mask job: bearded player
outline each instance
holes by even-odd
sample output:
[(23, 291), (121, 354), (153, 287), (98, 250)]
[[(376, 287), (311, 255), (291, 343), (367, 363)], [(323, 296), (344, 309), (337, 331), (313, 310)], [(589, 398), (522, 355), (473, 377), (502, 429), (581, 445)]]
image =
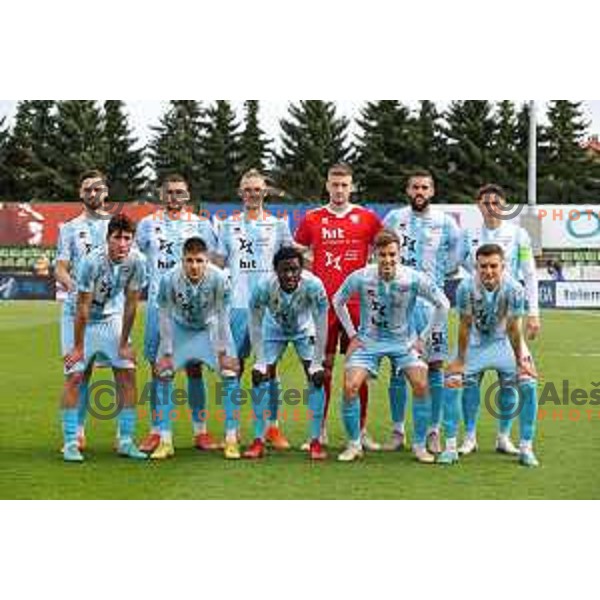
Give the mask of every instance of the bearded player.
[[(369, 209), (350, 203), (353, 186), (353, 172), (348, 165), (338, 164), (331, 167), (328, 173), (326, 188), (329, 195), (329, 203), (325, 206), (308, 212), (295, 233), (295, 241), (312, 255), (312, 271), (324, 284), (330, 301), (350, 274), (366, 266), (375, 237), (382, 227), (379, 217)], [(325, 403), (324, 424), (326, 421), (331, 395), (333, 368), (338, 346), (343, 355), (350, 342), (334, 310), (330, 309), (328, 315), (328, 325), (325, 364)], [(368, 388), (365, 384), (360, 391), (362, 447), (371, 451), (379, 450), (380, 446), (371, 439), (366, 430), (368, 399)], [(351, 298), (347, 305), (354, 325), (358, 326), (360, 319), (360, 306), (357, 298)], [(320, 440), (323, 445), (327, 443), (325, 424)], [(308, 449), (310, 444), (306, 444), (303, 448)]]
[[(431, 202), (435, 195), (435, 186), (433, 177), (428, 171), (416, 172), (409, 178), (406, 193), (410, 201), (410, 206), (389, 212), (385, 220), (385, 226), (397, 234), (401, 242), (401, 263), (427, 275), (440, 289), (444, 290), (446, 278), (457, 270), (460, 262), (462, 246), (458, 226), (452, 217), (432, 207)], [(428, 445), (430, 452), (438, 455), (441, 451), (440, 432), (444, 391), (444, 365), (448, 358), (448, 328), (447, 323), (438, 323), (431, 329), (425, 350), (425, 356), (429, 369), (428, 374), (432, 403), (432, 420), (428, 434)], [(392, 438), (385, 446), (385, 450), (399, 450), (405, 448), (405, 417), (408, 392), (404, 376), (400, 373), (392, 376), (389, 391), (393, 429)], [(422, 331), (433, 307), (420, 299), (413, 315), (413, 326), (418, 334)]]

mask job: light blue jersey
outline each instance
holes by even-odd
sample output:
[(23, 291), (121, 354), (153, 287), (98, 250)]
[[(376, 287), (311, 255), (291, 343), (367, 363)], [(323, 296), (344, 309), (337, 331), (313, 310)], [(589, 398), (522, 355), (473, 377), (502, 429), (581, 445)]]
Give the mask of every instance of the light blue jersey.
[[(77, 284), (78, 269), (82, 260), (95, 249), (105, 245), (109, 219), (89, 216), (85, 212), (64, 224), (60, 228), (57, 251), (56, 261), (67, 261), (70, 266), (70, 272), (76, 288)], [(63, 313), (64, 317), (74, 316), (76, 305), (76, 291), (68, 293), (63, 306)]]
[(229, 270), (232, 283), (232, 309), (248, 309), (251, 295), (254, 288), (261, 278), (273, 272), (273, 258), (277, 251), (284, 246), (293, 246), (293, 241), (287, 220), (280, 219), (272, 215), (265, 215), (251, 220), (242, 215), (231, 215), (219, 225), (218, 245), (217, 254), (225, 258), (225, 265)]
[(467, 277), (460, 285), (457, 292), (457, 308), (461, 317), (466, 316), (473, 318), (470, 334), (469, 346), (476, 353), (480, 347), (491, 345), (498, 341), (507, 339), (507, 324), (509, 319), (522, 317), (525, 313), (525, 307), (524, 292), (522, 286), (510, 276), (505, 275), (497, 289), (489, 292), (476, 277)]
[(250, 301), (251, 335), (252, 341), (257, 357), (257, 364), (276, 364), (289, 342), (294, 342), (298, 353), (304, 361), (313, 361), (320, 366), (324, 360), (326, 339), (328, 306), (327, 293), (321, 280), (311, 273), (304, 271), (297, 289), (289, 294), (282, 290), (276, 274), (264, 278), (254, 287)]
[(230, 303), (230, 292), (226, 277), (220, 269), (213, 265), (208, 265), (205, 275), (201, 281), (195, 284), (189, 280), (184, 271), (182, 266), (178, 266), (163, 276), (160, 281), (157, 300), (160, 308), (168, 310), (173, 320), (183, 327), (198, 330), (204, 330), (209, 328), (219, 311), (227, 311)]
[(418, 214), (410, 206), (389, 212), (384, 221), (384, 227), (393, 231), (397, 234), (400, 240), (400, 254), (403, 265), (416, 269), (426, 274), (435, 282), (437, 286), (443, 289), (448, 275), (456, 271), (459, 265), (461, 257), (461, 241), (459, 228), (454, 218), (439, 210), (430, 207), (423, 215)]
[(358, 294), (360, 301), (360, 309), (361, 319), (358, 334), (362, 341), (391, 342), (407, 347), (414, 343), (414, 335), (409, 323), (416, 301), (420, 298), (433, 304), (436, 310), (431, 322), (443, 322), (447, 314), (449, 303), (443, 292), (434, 283), (430, 278), (408, 267), (399, 267), (396, 276), (390, 281), (385, 281), (380, 277), (377, 265), (372, 265), (355, 272), (348, 277), (334, 298), (334, 307), (349, 336), (353, 338), (356, 332), (348, 315), (344, 314), (345, 305), (353, 295)]
[(475, 271), (477, 250), (484, 245), (491, 244), (499, 245), (505, 253), (505, 263), (508, 274), (518, 281), (524, 281), (528, 315), (539, 316), (538, 282), (535, 263), (530, 236), (524, 228), (504, 221), (495, 229), (488, 228), (483, 224), (475, 229), (464, 231), (462, 238), (462, 259), (464, 268), (472, 275)]
[(158, 292), (159, 284), (162, 276), (181, 262), (184, 243), (190, 238), (197, 237), (201, 239), (206, 243), (209, 252), (214, 252), (216, 248), (216, 237), (209, 220), (201, 218), (190, 212), (182, 212), (178, 219), (170, 219), (166, 211), (161, 210), (142, 219), (138, 226), (136, 236), (136, 243), (147, 259), (148, 278), (149, 288), (148, 293), (150, 302), (155, 303)]
[(106, 248), (98, 248), (83, 258), (79, 267), (77, 278), (77, 292), (90, 293), (92, 297), (89, 320), (91, 322), (98, 322), (106, 320), (116, 315), (122, 314), (123, 308), (124, 293), (128, 291), (140, 291), (144, 285), (145, 273), (145, 262), (143, 256), (133, 248), (123, 262), (115, 263), (110, 260)]

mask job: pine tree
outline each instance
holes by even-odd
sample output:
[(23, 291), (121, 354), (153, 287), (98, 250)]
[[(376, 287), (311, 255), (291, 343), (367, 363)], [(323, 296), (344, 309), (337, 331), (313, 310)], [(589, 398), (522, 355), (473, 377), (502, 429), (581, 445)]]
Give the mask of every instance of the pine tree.
[(149, 145), (150, 161), (158, 181), (168, 174), (178, 173), (185, 177), (191, 187), (192, 198), (197, 202), (205, 195), (208, 183), (203, 173), (204, 169), (203, 144), (206, 132), (206, 111), (198, 101), (192, 100), (172, 100), (166, 112), (162, 117), (158, 126), (150, 127), (155, 134)]
[(111, 191), (111, 198), (121, 201), (138, 199), (143, 191), (146, 180), (144, 173), (144, 153), (142, 148), (136, 147), (137, 141), (132, 135), (132, 131), (126, 114), (124, 102), (120, 100), (106, 100), (104, 104), (103, 135), (104, 153), (103, 165), (107, 175)]
[(597, 200), (598, 183), (596, 167), (586, 154), (581, 145), (584, 139), (589, 125), (583, 117), (582, 102), (558, 100), (550, 102), (547, 114), (549, 123), (540, 136), (541, 141), (539, 156), (540, 197), (544, 202), (557, 203), (579, 203)]
[(347, 144), (348, 118), (336, 116), (336, 105), (332, 102), (313, 100), (305, 100), (289, 106), (289, 117), (280, 121), (282, 132), (281, 142), (282, 148), (276, 157), (277, 176), (281, 185), (297, 198), (314, 200), (323, 197), (325, 179), (328, 168), (334, 164), (348, 159), (349, 149)]
[(445, 133), (448, 139), (449, 178), (448, 201), (454, 203), (473, 202), (473, 198), (477, 190), (481, 185), (498, 180), (499, 170), (494, 161), (492, 150), (492, 145), (496, 129), (496, 124), (493, 117), (491, 103), (487, 101), (453, 101), (445, 114), (447, 125)]
[(222, 201), (231, 200), (235, 195), (237, 189), (240, 170), (241, 150), (238, 131), (239, 127), (234, 110), (229, 102), (224, 100), (220, 100), (208, 109), (208, 119), (206, 137), (204, 143), (204, 157), (205, 175), (208, 181), (208, 185), (206, 193), (208, 198), (214, 201)]
[(254, 168), (263, 172), (273, 153), (269, 149), (272, 140), (267, 138), (259, 123), (259, 102), (256, 100), (246, 100), (244, 104), (244, 129), (240, 138), (240, 150), (241, 154), (240, 161), (240, 170), (242, 173)]
[(53, 147), (60, 158), (60, 165), (58, 173), (57, 187), (64, 201), (73, 197), (77, 187), (77, 181), (82, 172), (90, 168), (106, 169), (105, 146), (104, 147), (102, 116), (99, 108), (95, 101), (61, 101), (57, 103), (56, 128)]
[(55, 114), (55, 102), (48, 100), (37, 100), (35, 101), (20, 101), (17, 105), (15, 120), (7, 151), (7, 167), (9, 171), (7, 186), (11, 196), (21, 201), (40, 200), (63, 200), (62, 191), (58, 184), (60, 177), (60, 155), (55, 147), (56, 123)]
[(406, 176), (414, 166), (415, 149), (414, 128), (410, 118), (410, 110), (397, 101), (391, 100), (368, 102), (361, 112), (357, 122), (362, 131), (357, 137), (356, 152), (356, 177), (359, 184), (361, 196), (372, 201), (392, 201), (402, 194), (406, 184)]
[(8, 190), (10, 173), (8, 165), (8, 145), (10, 138), (10, 134), (8, 126), (6, 123), (6, 117), (2, 117), (0, 120), (0, 199), (8, 199), (9, 195), (9, 188)]

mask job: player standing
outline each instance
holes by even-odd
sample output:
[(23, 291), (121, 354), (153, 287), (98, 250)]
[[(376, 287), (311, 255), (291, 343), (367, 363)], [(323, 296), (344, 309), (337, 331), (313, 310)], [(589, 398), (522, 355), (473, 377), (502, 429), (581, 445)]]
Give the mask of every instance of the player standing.
[[(538, 336), (541, 328), (538, 295), (538, 284), (535, 261), (530, 238), (525, 229), (502, 218), (506, 211), (506, 193), (499, 185), (489, 184), (481, 188), (477, 194), (477, 203), (483, 218), (483, 224), (474, 230), (464, 231), (463, 238), (464, 268), (473, 275), (476, 268), (476, 252), (484, 244), (498, 244), (504, 252), (507, 273), (524, 285), (526, 306), (526, 334), (531, 341)], [(460, 454), (468, 454), (477, 450), (476, 422), (480, 404), (480, 389), (479, 385), (466, 387), (463, 396), (463, 415), (467, 430), (464, 442), (460, 449)], [(496, 446), (498, 452), (516, 455), (520, 453), (510, 439), (512, 419), (501, 421)], [(502, 387), (500, 398), (501, 403), (513, 404), (516, 400), (516, 391), (512, 386)], [(524, 339), (523, 355), (532, 361), (531, 354)]]
[(180, 265), (163, 276), (160, 281), (158, 295), (160, 338), (157, 367), (160, 382), (157, 390), (160, 417), (161, 443), (151, 456), (155, 461), (174, 457), (171, 421), (173, 405), (173, 378), (179, 369), (196, 367), (204, 364), (221, 375), (225, 409), (225, 458), (230, 459), (240, 459), (237, 437), (238, 425), (238, 415), (235, 409), (234, 400), (239, 394), (238, 374), (239, 370), (229, 323), (229, 292), (226, 275), (217, 267), (209, 264), (208, 245), (201, 238), (190, 238), (184, 244), (182, 261)]
[[(104, 174), (97, 170), (90, 170), (83, 173), (79, 180), (79, 196), (83, 206), (82, 212), (76, 217), (61, 226), (59, 233), (56, 262), (55, 276), (57, 281), (68, 292), (62, 307), (61, 326), (61, 345), (63, 358), (74, 346), (74, 322), (76, 307), (77, 272), (81, 261), (93, 250), (106, 244), (106, 234), (110, 215), (104, 211), (104, 204), (109, 192)], [(77, 436), (80, 451), (85, 449), (85, 422), (88, 406), (87, 400), (90, 374), (93, 366), (91, 363), (83, 376), (75, 372), (65, 373), (67, 380), (80, 379), (80, 384), (78, 405)]]
[[(405, 375), (411, 384), (413, 391), (414, 454), (419, 462), (430, 464), (436, 459), (426, 449), (427, 429), (431, 420), (431, 401), (426, 364), (421, 360), (417, 351), (424, 343), (432, 327), (437, 327), (447, 319), (449, 304), (445, 295), (428, 277), (400, 264), (400, 241), (394, 232), (383, 230), (374, 241), (377, 260), (377, 265), (367, 267), (351, 274), (334, 297), (334, 308), (351, 341), (346, 354), (344, 387), (343, 418), (349, 441), (348, 448), (338, 457), (341, 462), (350, 462), (361, 458), (363, 454), (359, 424), (358, 392), (369, 377), (376, 378), (382, 358), (389, 357), (394, 376)], [(415, 338), (410, 322), (410, 317), (418, 302), (424, 300), (432, 304), (433, 310), (427, 313), (428, 320), (419, 332), (420, 338)], [(348, 299), (357, 294), (360, 299), (360, 328), (356, 330), (347, 307)]]
[[(244, 361), (250, 356), (251, 350), (248, 315), (250, 298), (254, 288), (262, 278), (273, 272), (273, 257), (280, 248), (293, 244), (288, 222), (265, 212), (264, 201), (267, 194), (267, 186), (265, 178), (258, 170), (250, 170), (241, 177), (239, 194), (243, 204), (243, 212), (231, 215), (220, 223), (218, 230), (218, 245), (216, 261), (219, 266), (227, 268), (230, 272), (232, 292), (231, 327), (242, 374), (244, 369)], [(270, 384), (270, 396), (269, 411), (271, 416), (265, 439), (276, 449), (281, 450), (289, 449), (290, 445), (278, 426), (279, 398), (279, 384), (275, 377)]]
[[(438, 463), (451, 464), (459, 461), (456, 441), (460, 411), (459, 396), (471, 388), (479, 387), (486, 370), (497, 370), (500, 383), (500, 424), (504, 422), (510, 414), (514, 414), (518, 404), (502, 402), (503, 390), (510, 389), (514, 392), (518, 387), (521, 444), (519, 450), (521, 464), (531, 467), (539, 466), (533, 450), (533, 443), (537, 413), (537, 377), (524, 343), (522, 331), (522, 317), (526, 314), (523, 287), (507, 273), (503, 249), (496, 244), (485, 244), (476, 251), (476, 275), (463, 280), (457, 292), (457, 304), (460, 317), (457, 358), (448, 366), (448, 388), (446, 392), (444, 412), (444, 422), (446, 437), (446, 451), (438, 457)], [(475, 423), (475, 419), (467, 421), (467, 435)]]
[[(190, 198), (190, 187), (182, 176), (174, 174), (165, 178), (160, 187), (160, 197), (163, 208), (146, 217), (140, 222), (136, 237), (137, 245), (146, 257), (149, 283), (146, 312), (144, 354), (152, 369), (151, 395), (152, 429), (140, 447), (144, 452), (151, 453), (157, 450), (161, 440), (160, 427), (157, 408), (157, 387), (159, 378), (156, 366), (160, 337), (157, 298), (161, 277), (170, 270), (180, 264), (183, 245), (187, 239), (198, 237), (205, 241), (210, 252), (216, 250), (216, 238), (209, 220), (200, 218), (187, 208)], [(188, 402), (192, 412), (192, 421), (195, 447), (201, 450), (212, 450), (218, 446), (208, 433), (206, 419), (206, 393), (201, 366), (195, 365), (186, 368), (188, 384)]]
[(120, 411), (119, 415), (117, 452), (122, 456), (137, 459), (145, 459), (146, 455), (137, 448), (133, 440), (136, 417), (136, 381), (135, 356), (129, 338), (135, 319), (139, 295), (144, 283), (145, 273), (144, 259), (136, 250), (131, 250), (135, 233), (135, 225), (127, 216), (121, 215), (112, 218), (108, 225), (106, 248), (98, 248), (82, 259), (77, 276), (77, 299), (73, 346), (64, 358), (66, 371), (69, 375), (64, 386), (62, 419), (64, 439), (63, 457), (66, 462), (82, 462), (84, 458), (77, 445), (77, 409), (80, 385), (86, 371), (96, 358), (107, 361), (113, 369)]
[[(312, 253), (312, 270), (324, 283), (330, 301), (349, 275), (366, 266), (374, 238), (382, 227), (379, 217), (369, 209), (351, 203), (351, 196), (353, 188), (353, 173), (350, 167), (344, 164), (336, 164), (329, 169), (326, 186), (330, 202), (325, 206), (308, 212), (295, 233), (295, 242)], [(342, 326), (334, 310), (330, 309), (328, 316), (327, 343), (325, 361), (325, 409), (324, 422), (326, 422), (330, 400), (334, 364), (339, 342), (340, 353), (345, 354), (349, 342)], [(368, 450), (380, 450), (380, 445), (374, 442), (367, 433), (366, 428), (368, 401), (368, 388), (366, 384), (360, 391), (361, 411), (361, 427), (363, 447)], [(357, 299), (351, 299), (347, 306), (354, 324), (358, 325), (360, 318), (360, 307)], [(326, 444), (326, 431), (324, 426), (321, 442)]]
[(304, 263), (302, 254), (297, 248), (283, 247), (274, 257), (275, 274), (263, 279), (254, 289), (250, 300), (251, 338), (256, 355), (256, 363), (253, 370), (253, 404), (255, 419), (255, 441), (243, 456), (252, 459), (262, 458), (265, 453), (265, 413), (268, 409), (268, 403), (263, 399), (268, 398), (270, 382), (275, 376), (277, 364), (282, 357), (289, 343), (293, 344), (303, 364), (308, 382), (308, 403), (310, 430), (310, 456), (312, 460), (324, 460), (326, 456), (319, 439), (321, 432), (324, 409), (324, 362), (327, 325), (328, 299), (323, 283), (315, 275), (303, 270)]
[[(458, 226), (452, 217), (432, 207), (431, 202), (435, 195), (435, 183), (432, 175), (426, 171), (416, 172), (409, 178), (406, 191), (411, 206), (390, 212), (384, 220), (385, 227), (395, 232), (401, 241), (401, 259), (403, 264), (418, 270), (429, 276), (440, 289), (444, 290), (447, 276), (458, 269), (461, 256), (461, 241)], [(428, 445), (431, 452), (437, 455), (441, 450), (440, 431), (444, 390), (444, 364), (448, 358), (448, 323), (439, 323), (431, 331), (427, 341), (425, 354), (429, 367), (429, 383), (432, 401), (432, 420), (428, 435)], [(408, 396), (405, 379), (401, 374), (391, 377), (389, 393), (393, 428), (392, 438), (384, 447), (388, 450), (399, 450), (405, 448), (405, 415)], [(428, 320), (431, 308), (426, 302), (418, 301), (413, 319), (413, 325), (420, 334)]]

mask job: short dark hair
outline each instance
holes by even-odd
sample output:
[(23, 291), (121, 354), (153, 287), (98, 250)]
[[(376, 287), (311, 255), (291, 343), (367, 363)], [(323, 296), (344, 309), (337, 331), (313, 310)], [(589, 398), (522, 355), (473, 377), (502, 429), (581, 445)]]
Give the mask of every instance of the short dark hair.
[(124, 214), (119, 214), (112, 217), (109, 223), (107, 233), (107, 240), (115, 233), (120, 233), (125, 232), (130, 233), (135, 236), (136, 229), (136, 225), (134, 221)]
[(391, 244), (397, 244), (400, 248), (400, 240), (397, 234), (393, 231), (386, 229), (384, 229), (377, 234), (374, 240), (373, 244), (376, 250), (377, 249), (383, 248)]
[(101, 171), (97, 169), (87, 169), (80, 174), (78, 182), (80, 187), (86, 179), (99, 179), (103, 180), (106, 185), (107, 180), (105, 174)]
[(176, 173), (171, 173), (163, 177), (161, 181), (161, 188), (165, 188), (169, 183), (185, 183), (190, 192), (191, 188), (190, 184), (183, 175)]
[(487, 184), (478, 189), (476, 198), (479, 202), (483, 197), (494, 194), (506, 201), (507, 197), (505, 190), (499, 185), (495, 184)]
[(500, 256), (504, 261), (505, 253), (501, 246), (497, 244), (485, 244), (478, 249), (476, 255), (477, 260), (481, 257), (488, 257), (496, 255)]
[(183, 255), (190, 253), (206, 253), (208, 249), (206, 242), (202, 239), (198, 237), (193, 237), (186, 240), (183, 247)]
[(304, 257), (301, 251), (294, 247), (289, 246), (287, 247), (283, 247), (274, 255), (273, 264), (276, 271), (279, 264), (280, 263), (285, 260), (289, 260), (298, 259), (300, 263), (300, 267), (303, 268), (304, 266)]
[(412, 179), (425, 178), (430, 179), (434, 184), (435, 180), (433, 175), (430, 171), (423, 169), (418, 169), (420, 170), (415, 170), (409, 173), (408, 180), (407, 179), (409, 186)]
[(351, 167), (346, 163), (338, 163), (330, 167), (328, 171), (328, 178), (333, 176), (352, 177), (353, 175), (353, 171)]

